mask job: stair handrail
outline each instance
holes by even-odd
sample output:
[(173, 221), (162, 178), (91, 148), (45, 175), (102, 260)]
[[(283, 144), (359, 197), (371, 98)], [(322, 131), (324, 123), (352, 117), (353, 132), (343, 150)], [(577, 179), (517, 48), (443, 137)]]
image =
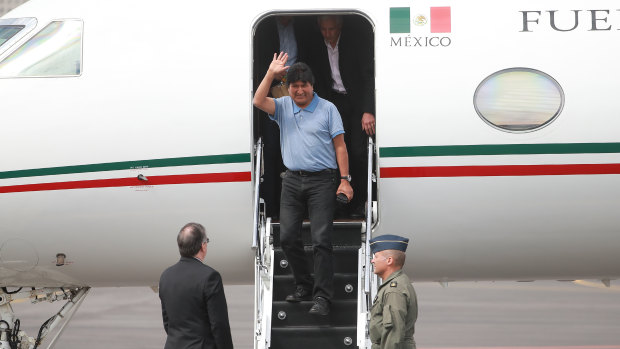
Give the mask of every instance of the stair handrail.
[(358, 334), (359, 338), (365, 338), (362, 340), (358, 340), (358, 345), (360, 349), (370, 348), (371, 344), (369, 340), (370, 311), (372, 307), (373, 298), (376, 291), (377, 277), (372, 273), (371, 254), (370, 243), (373, 225), (373, 206), (372, 183), (376, 181), (376, 177), (373, 172), (374, 166), (373, 160), (376, 149), (375, 143), (371, 137), (368, 137), (367, 170), (367, 194), (365, 224), (364, 230), (365, 234), (363, 254), (364, 258), (359, 261), (364, 263), (359, 266), (363, 268), (363, 276), (364, 282), (363, 289), (363, 293), (360, 291), (358, 298), (359, 303), (358, 310), (361, 312), (357, 315), (365, 318), (365, 324), (364, 328), (358, 327)]
[[(368, 137), (368, 153), (367, 182), (367, 190), (366, 213), (366, 220), (365, 243), (367, 262), (366, 260), (365, 277), (365, 292), (368, 296), (370, 293), (370, 281), (371, 277), (370, 266), (370, 243), (372, 228), (372, 193), (373, 171), (373, 158), (375, 147), (372, 137)], [(368, 304), (369, 308), (371, 304)]]
[(253, 215), (253, 222), (252, 239), (253, 237), (252, 247), (255, 251), (255, 289), (254, 314), (256, 317), (254, 323), (255, 341), (254, 348), (262, 348), (257, 341), (258, 336), (260, 336), (262, 329), (261, 323), (264, 310), (261, 289), (259, 285), (262, 285), (261, 273), (263, 270), (263, 252), (261, 234), (261, 230), (263, 227), (260, 214), (260, 190), (262, 159), (262, 151), (263, 146), (261, 137), (259, 137), (253, 148), (253, 152), (255, 156), (254, 169)]
[(262, 161), (262, 154), (263, 146), (262, 137), (259, 137), (258, 141), (254, 147), (254, 152), (256, 155), (255, 167), (254, 172), (254, 191), (253, 206), (254, 210), (253, 225), (253, 239), (252, 248), (258, 250), (259, 258), (262, 253), (259, 248), (260, 232), (260, 223), (259, 219), (260, 211), (260, 188)]

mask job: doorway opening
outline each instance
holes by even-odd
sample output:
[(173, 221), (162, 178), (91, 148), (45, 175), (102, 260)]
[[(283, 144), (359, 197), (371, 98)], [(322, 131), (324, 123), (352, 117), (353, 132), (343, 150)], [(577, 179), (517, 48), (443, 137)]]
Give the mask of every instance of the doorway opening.
[[(349, 204), (341, 206), (336, 215), (336, 219), (364, 219), (366, 209), (368, 177), (374, 175), (375, 170), (368, 172), (368, 137), (374, 137), (375, 103), (375, 87), (374, 26), (368, 17), (357, 11), (307, 12), (301, 13), (279, 12), (268, 13), (255, 23), (253, 33), (253, 59), (252, 76), (254, 93), (264, 77), (275, 54), (285, 50), (289, 55), (289, 66), (291, 61), (307, 63), (313, 73), (315, 80), (313, 87), (318, 96), (331, 102), (338, 108), (343, 123), (349, 159), (349, 171), (352, 178), (351, 183), (354, 190), (354, 198)], [(262, 138), (263, 147), (262, 172), (260, 187), (260, 197), (264, 200), (266, 216), (278, 221), (281, 184), (281, 173), (287, 170), (280, 152), (280, 128), (262, 111), (253, 107), (253, 145)], [(277, 98), (287, 94), (286, 78), (270, 82), (270, 97)], [(372, 186), (372, 198), (376, 198), (376, 182)]]

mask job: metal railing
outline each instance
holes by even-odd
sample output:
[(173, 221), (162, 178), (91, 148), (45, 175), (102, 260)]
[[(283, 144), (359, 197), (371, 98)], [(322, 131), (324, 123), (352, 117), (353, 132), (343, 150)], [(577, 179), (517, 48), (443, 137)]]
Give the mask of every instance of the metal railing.
[[(373, 159), (375, 144), (370, 136), (368, 139), (368, 148), (367, 187), (366, 217), (365, 245), (366, 249), (366, 256), (367, 258), (365, 272), (365, 293), (370, 294), (370, 281), (371, 277), (370, 266), (370, 241), (372, 229), (372, 193), (373, 171)], [(370, 304), (368, 304), (370, 309)]]
[(369, 340), (370, 311), (372, 307), (373, 297), (376, 292), (378, 279), (372, 272), (370, 241), (373, 227), (373, 206), (372, 183), (376, 181), (376, 177), (373, 172), (374, 165), (373, 161), (376, 148), (373, 140), (369, 136), (368, 143), (367, 192), (365, 229), (364, 230), (365, 236), (363, 258), (360, 258), (363, 268), (364, 289), (363, 294), (360, 293), (359, 298), (360, 306), (357, 307), (360, 311), (359, 315), (363, 316), (365, 319), (359, 319), (358, 325), (365, 323), (364, 328), (358, 328), (358, 335), (364, 339), (358, 341), (359, 348), (370, 348), (371, 344)]
[(253, 240), (252, 247), (255, 251), (255, 288), (254, 313), (255, 317), (254, 326), (254, 349), (263, 349), (269, 347), (270, 337), (270, 319), (271, 307), (265, 302), (270, 302), (272, 297), (270, 292), (271, 286), (269, 282), (265, 283), (265, 278), (270, 276), (273, 272), (269, 270), (270, 260), (270, 253), (265, 250), (270, 232), (271, 220), (261, 213), (261, 204), (260, 191), (261, 175), (263, 163), (263, 145), (262, 138), (259, 138), (254, 148), (255, 160), (254, 177), (253, 216)]
[(259, 138), (255, 146), (254, 147), (254, 151), (256, 155), (255, 167), (254, 172), (254, 191), (253, 206), (254, 210), (253, 225), (253, 238), (252, 249), (259, 249), (258, 253), (262, 253), (259, 248), (260, 232), (260, 223), (259, 219), (260, 211), (260, 183), (261, 179), (262, 157), (262, 153), (263, 147), (262, 138)]

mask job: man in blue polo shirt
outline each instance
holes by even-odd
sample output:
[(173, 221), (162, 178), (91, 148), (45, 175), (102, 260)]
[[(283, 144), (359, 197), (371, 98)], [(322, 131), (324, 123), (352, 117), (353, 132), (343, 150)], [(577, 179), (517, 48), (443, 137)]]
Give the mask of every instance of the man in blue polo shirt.
[[(344, 131), (341, 118), (336, 107), (332, 103), (321, 98), (313, 91), (314, 78), (310, 69), (305, 63), (298, 62), (290, 66), (285, 66), (289, 55), (282, 53), (275, 55), (264, 78), (256, 91), (253, 102), (256, 107), (269, 114), (270, 118), (278, 123), (280, 131), (282, 158), (287, 170), (283, 178), (280, 207), (280, 238), (282, 247), (294, 274), (296, 290), (285, 298), (288, 302), (296, 302), (313, 299), (314, 303), (309, 312), (313, 314), (326, 315), (330, 312), (330, 302), (333, 296), (333, 263), (331, 238), (336, 195), (343, 193), (350, 200), (353, 196), (350, 180), (347, 149), (344, 140)], [(301, 229), (306, 207), (309, 214), (313, 247), (315, 279), (313, 280), (307, 264), (301, 238)], [(275, 99), (268, 97), (269, 88), (274, 76), (281, 76), (287, 73), (287, 83), (289, 95)]]

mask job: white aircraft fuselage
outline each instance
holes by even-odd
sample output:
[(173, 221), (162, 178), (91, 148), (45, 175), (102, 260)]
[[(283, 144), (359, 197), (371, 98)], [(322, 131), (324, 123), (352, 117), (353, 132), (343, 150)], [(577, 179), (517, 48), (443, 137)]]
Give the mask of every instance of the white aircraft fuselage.
[[(239, 3), (128, 1), (31, 0), (2, 18), (36, 18), (36, 27), (7, 48), (0, 45), (0, 76), (2, 61), (53, 20), (78, 20), (82, 24), (80, 72), (74, 76), (0, 77), (0, 286), (156, 286), (161, 272), (178, 259), (176, 233), (189, 220), (204, 224), (210, 239), (206, 262), (221, 272), (227, 284), (253, 283), (253, 148), (255, 143), (253, 97), (253, 29), (267, 16), (278, 14), (304, 15), (329, 13), (354, 14), (366, 18), (374, 31), (377, 136), (377, 222), (372, 235), (397, 234), (411, 238), (406, 270), (414, 281), (572, 279), (614, 279), (620, 277), (620, 106), (617, 102), (620, 89), (619, 51), (620, 11), (614, 1), (456, 1), (315, 1), (307, 4), (282, 1)], [(532, 130), (524, 123), (507, 130), (502, 124), (485, 121), (481, 86), (487, 77), (507, 69), (545, 74), (558, 83), (558, 99), (524, 97), (534, 105), (560, 103), (553, 117)], [(57, 254), (66, 255), (65, 265), (57, 266)]]

